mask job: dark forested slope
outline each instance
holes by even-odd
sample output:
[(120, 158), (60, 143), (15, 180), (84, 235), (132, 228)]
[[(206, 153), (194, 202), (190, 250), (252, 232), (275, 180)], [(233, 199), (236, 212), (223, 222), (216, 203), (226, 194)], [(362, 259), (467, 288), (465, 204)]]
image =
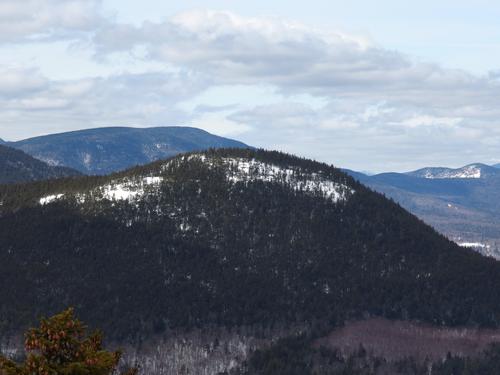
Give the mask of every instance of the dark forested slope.
[(331, 326), (346, 318), (366, 315), (419, 320), (441, 325), (470, 325), (497, 326), (500, 320), (500, 269), (497, 262), (455, 245), (394, 203), (364, 187), (336, 168), (276, 152), (229, 149), (184, 155), (107, 177), (94, 177), (0, 187), (0, 199), (3, 203), (0, 219), (0, 283), (11, 287), (0, 289), (0, 329), (4, 332), (17, 330), (37, 317), (74, 305), (85, 320), (102, 327), (116, 338), (145, 336), (174, 327), (226, 326), (287, 324), (316, 321)]
[(61, 167), (52, 167), (30, 156), (23, 152), (0, 144), (0, 184), (17, 183), (46, 179), (80, 175), (80, 173), (69, 168)]

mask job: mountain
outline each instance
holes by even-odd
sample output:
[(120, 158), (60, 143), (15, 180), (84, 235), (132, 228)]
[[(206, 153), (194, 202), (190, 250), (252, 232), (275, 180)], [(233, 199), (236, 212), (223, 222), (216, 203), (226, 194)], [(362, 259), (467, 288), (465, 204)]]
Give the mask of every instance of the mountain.
[[(215, 374), (235, 371), (258, 349), (266, 349), (280, 338), (325, 336), (345, 321), (371, 316), (389, 319), (415, 320), (438, 326), (497, 327), (500, 321), (500, 263), (454, 244), (392, 201), (362, 185), (343, 172), (331, 166), (277, 152), (248, 149), (221, 149), (185, 154), (108, 176), (93, 176), (20, 185), (0, 185), (0, 283), (9, 287), (0, 289), (0, 337), (12, 337), (38, 318), (74, 305), (81, 319), (101, 328), (128, 352), (129, 358), (142, 364), (144, 373), (178, 373)], [(250, 362), (257, 373), (289, 374), (293, 372), (261, 372), (262, 356)]]
[(500, 172), (494, 167), (479, 163), (471, 164), (457, 169), (433, 167), (420, 169), (416, 171), (405, 173), (410, 176), (431, 179), (473, 179), (486, 178), (492, 176), (496, 176), (500, 175)]
[(361, 182), (391, 198), (445, 235), (464, 246), (471, 247), (485, 254), (500, 258), (500, 170), (480, 163), (476, 163), (458, 169), (442, 168), (426, 168), (406, 173), (386, 173), (370, 176), (357, 172), (346, 171)]
[(80, 175), (80, 173), (69, 168), (61, 167), (52, 167), (32, 157), (21, 151), (8, 147), (0, 145), (0, 184), (18, 183), (31, 181)]
[(55, 166), (66, 166), (77, 170), (85, 174), (96, 174), (103, 175), (168, 157), (184, 152), (224, 147), (249, 147), (242, 143), (213, 135), (200, 129), (185, 127), (125, 128), (127, 127), (110, 127), (69, 132), (38, 137), (15, 142), (9, 142), (8, 145), (21, 150), (38, 159)]
[(494, 168), (500, 168), (500, 163), (498, 164), (493, 165)]

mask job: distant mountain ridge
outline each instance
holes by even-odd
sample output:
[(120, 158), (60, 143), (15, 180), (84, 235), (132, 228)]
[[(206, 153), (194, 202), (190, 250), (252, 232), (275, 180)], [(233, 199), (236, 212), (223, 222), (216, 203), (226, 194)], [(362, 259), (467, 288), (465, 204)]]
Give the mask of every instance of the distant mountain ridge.
[(241, 142), (217, 136), (200, 129), (189, 127), (174, 126), (170, 127), (137, 128), (125, 127), (108, 127), (75, 131), (37, 137), (15, 142), (7, 142), (9, 146), (19, 149), (36, 158), (54, 166), (66, 166), (87, 174), (103, 175), (138, 165), (143, 165), (161, 159), (167, 158), (180, 153), (225, 147), (234, 148), (247, 148), (248, 146)]
[(67, 177), (80, 175), (79, 171), (64, 167), (58, 167), (50, 166), (43, 162), (32, 157), (21, 151), (0, 144), (0, 184), (5, 184), (20, 183), (55, 178)]
[(429, 167), (406, 173), (383, 173), (370, 176), (359, 172), (346, 170), (346, 172), (361, 182), (393, 199), (405, 208), (447, 236), (463, 246), (473, 247), (485, 254), (500, 258), (500, 168), (479, 163), (475, 163), (459, 168)]
[(474, 178), (482, 178), (494, 175), (499, 175), (500, 173), (498, 167), (490, 166), (480, 163), (473, 163), (460, 168), (455, 169), (451, 168), (435, 167), (428, 167), (406, 173), (407, 175), (417, 177), (431, 179), (444, 179), (463, 178), (467, 179)]

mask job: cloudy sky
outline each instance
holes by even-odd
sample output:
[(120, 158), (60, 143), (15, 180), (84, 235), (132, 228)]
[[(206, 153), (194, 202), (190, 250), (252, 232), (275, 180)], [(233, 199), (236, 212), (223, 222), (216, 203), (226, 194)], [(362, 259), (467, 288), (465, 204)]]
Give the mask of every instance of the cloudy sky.
[(186, 0), (177, 2), (154, 0), (0, 0), (0, 139), (14, 140), (56, 132), (103, 126), (137, 126), (190, 125), (265, 148), (278, 149), (332, 163), (338, 166), (371, 171), (402, 171), (430, 165), (459, 166), (473, 162), (499, 163), (500, 157), (500, 6), (484, 0), (469, 1), (457, 0), (406, 2), (393, 0), (363, 1), (310, 0), (306, 2), (285, 0)]

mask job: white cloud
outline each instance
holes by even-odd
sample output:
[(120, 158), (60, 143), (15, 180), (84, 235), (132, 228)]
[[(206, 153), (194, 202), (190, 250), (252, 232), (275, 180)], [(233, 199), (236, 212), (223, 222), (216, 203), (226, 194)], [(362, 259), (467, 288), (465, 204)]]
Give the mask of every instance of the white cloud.
[(442, 117), (438, 117), (426, 115), (415, 115), (398, 123), (404, 126), (412, 127), (413, 128), (423, 126), (448, 126), (452, 127), (460, 123), (464, 119), (460, 118)]
[(140, 27), (128, 25), (110, 25), (96, 34), (95, 42), (100, 56), (117, 52), (130, 51), (139, 46), (145, 49), (146, 57), (207, 74), (218, 84), (272, 84), (288, 91), (297, 90), (324, 96), (342, 96), (368, 93), (382, 97), (399, 97), (402, 92), (414, 96), (432, 89), (442, 93), (451, 90), (470, 90), (493, 82), (489, 78), (481, 79), (461, 71), (444, 69), (434, 64), (418, 62), (398, 52), (381, 48), (362, 38), (337, 32), (319, 30), (297, 23), (270, 18), (244, 18), (229, 12), (201, 11), (190, 11), (161, 23), (146, 22)]
[(70, 104), (69, 100), (62, 98), (47, 98), (42, 97), (38, 98), (34, 98), (24, 99), (17, 102), (17, 109), (26, 110), (57, 110), (65, 108)]
[(0, 3), (0, 42), (8, 42), (12, 43), (40, 39), (44, 40), (52, 38), (65, 38), (69, 37), (74, 33), (93, 30), (104, 20), (99, 12), (101, 3), (99, 0), (3, 0)]
[(48, 83), (47, 79), (40, 75), (36, 69), (22, 69), (7, 67), (0, 67), (0, 97), (7, 97), (14, 98), (18, 96), (39, 91), (47, 87)]
[(127, 51), (138, 45), (146, 46), (148, 57), (202, 71), (214, 76), (218, 83), (243, 84), (255, 84), (260, 82), (270, 84), (322, 86), (334, 77), (322, 74), (327, 73), (343, 73), (344, 79), (348, 73), (361, 70), (369, 72), (388, 65), (394, 68), (405, 68), (408, 62), (392, 52), (376, 49), (365, 40), (340, 33), (324, 33), (296, 23), (268, 18), (244, 18), (228, 12), (200, 11), (193, 11), (184, 13), (168, 21), (157, 23), (146, 22), (140, 27), (125, 25), (111, 25), (97, 35), (95, 41), (101, 54), (117, 51)]
[(229, 117), (235, 121), (240, 123), (244, 123), (257, 126), (263, 129), (268, 128), (292, 129), (298, 127), (303, 127), (315, 124), (318, 120), (317, 112), (308, 106), (301, 103), (293, 102), (282, 102), (280, 103), (257, 106), (253, 108), (236, 112)]
[(233, 137), (249, 132), (252, 128), (247, 124), (242, 123), (226, 118), (223, 113), (219, 112), (207, 112), (198, 117), (193, 119), (189, 121), (189, 125), (200, 128), (205, 130), (222, 136)]

